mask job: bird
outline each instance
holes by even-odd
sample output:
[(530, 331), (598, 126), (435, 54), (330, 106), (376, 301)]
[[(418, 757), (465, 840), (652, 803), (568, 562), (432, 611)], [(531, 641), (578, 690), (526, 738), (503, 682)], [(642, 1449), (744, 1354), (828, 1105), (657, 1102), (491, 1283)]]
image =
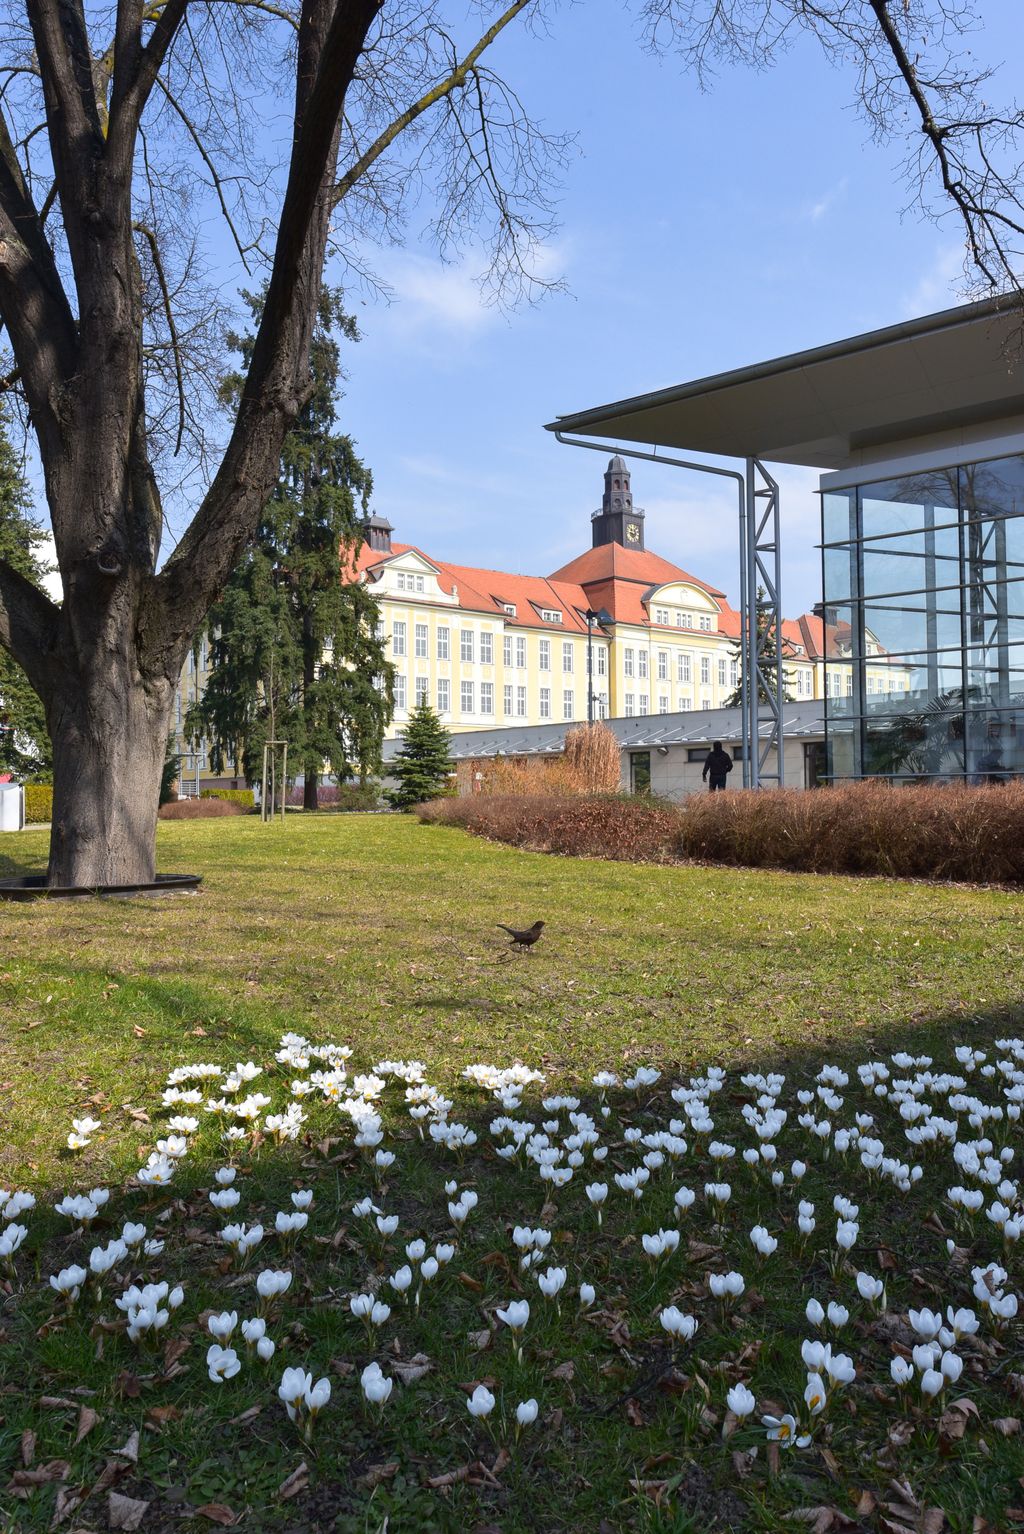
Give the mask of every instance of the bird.
[(500, 930), (506, 931), (511, 937), (511, 946), (520, 949), (529, 949), (537, 942), (545, 925), (544, 920), (538, 920), (529, 928), (524, 930), (514, 929), (504, 924), (497, 924)]

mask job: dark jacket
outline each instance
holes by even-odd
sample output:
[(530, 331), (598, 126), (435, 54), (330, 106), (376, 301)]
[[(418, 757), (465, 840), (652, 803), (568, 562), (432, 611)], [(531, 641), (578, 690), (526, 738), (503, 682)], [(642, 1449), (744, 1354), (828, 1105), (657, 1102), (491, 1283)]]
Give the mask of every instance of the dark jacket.
[(724, 782), (727, 774), (732, 771), (733, 761), (729, 753), (722, 749), (709, 752), (703, 766), (702, 779), (706, 781), (709, 776), (714, 780), (720, 780)]

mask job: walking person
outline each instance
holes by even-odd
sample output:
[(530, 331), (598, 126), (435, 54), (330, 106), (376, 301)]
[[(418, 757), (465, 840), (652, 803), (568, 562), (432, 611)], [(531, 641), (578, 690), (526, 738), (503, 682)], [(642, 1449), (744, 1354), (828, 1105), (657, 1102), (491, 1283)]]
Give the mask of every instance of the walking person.
[(733, 760), (730, 754), (724, 750), (720, 742), (715, 741), (704, 763), (702, 775), (703, 780), (708, 782), (708, 787), (711, 792), (725, 790), (727, 777), (733, 767)]

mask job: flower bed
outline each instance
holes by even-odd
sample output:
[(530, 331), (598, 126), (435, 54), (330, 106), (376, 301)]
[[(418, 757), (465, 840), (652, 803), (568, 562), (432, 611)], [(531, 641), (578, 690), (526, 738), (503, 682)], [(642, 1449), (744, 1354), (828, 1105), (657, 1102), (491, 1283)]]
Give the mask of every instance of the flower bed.
[[(381, 1061), (357, 1073), (345, 1047), (286, 1035), (273, 1062), (185, 1063), (171, 1073), (160, 1105), (132, 1109), (142, 1147), (137, 1173), (119, 1190), (76, 1176), (79, 1192), (5, 1194), (0, 1259), (7, 1271), (5, 1354), (20, 1388), (5, 1398), (5, 1431), (22, 1448), (4, 1494), (18, 1528), (109, 1523), (164, 1533), (191, 1515), (223, 1525), (314, 1527), (327, 1505), (334, 1528), (446, 1528), (499, 1520), (502, 1528), (634, 1528), (643, 1501), (702, 1528), (779, 1529), (788, 1518), (823, 1529), (1002, 1529), (1013, 1518), (1022, 1463), (1021, 1200), (1014, 1164), (1024, 1092), (1024, 1040), (1001, 1038), (991, 1056), (967, 1043), (939, 1061), (907, 1054), (804, 1065), (799, 1074), (709, 1069), (680, 1082), (643, 1067), (553, 1089), (535, 1069), (473, 1065), (447, 1097), (414, 1061)], [(103, 1119), (83, 1115), (71, 1124), (67, 1153), (90, 1160), (103, 1150)]]

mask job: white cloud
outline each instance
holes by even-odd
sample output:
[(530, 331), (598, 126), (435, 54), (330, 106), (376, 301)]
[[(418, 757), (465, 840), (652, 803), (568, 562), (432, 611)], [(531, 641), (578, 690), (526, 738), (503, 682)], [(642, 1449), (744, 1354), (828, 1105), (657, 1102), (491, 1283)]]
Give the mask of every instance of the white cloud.
[(964, 273), (964, 251), (962, 246), (955, 244), (939, 248), (912, 288), (905, 295), (903, 306), (908, 315), (916, 317), (949, 307), (968, 298), (969, 285)]
[(438, 259), (406, 251), (389, 253), (379, 264), (381, 276), (391, 290), (392, 300), (384, 312), (390, 332), (408, 335), (439, 328), (459, 336), (474, 335), (494, 323), (498, 312), (482, 301), (477, 279), (479, 265), (467, 257), (455, 264), (445, 264)]
[(844, 176), (837, 184), (827, 191), (818, 199), (807, 206), (804, 216), (812, 223), (820, 222), (831, 209), (845, 194), (848, 184), (848, 177)]

